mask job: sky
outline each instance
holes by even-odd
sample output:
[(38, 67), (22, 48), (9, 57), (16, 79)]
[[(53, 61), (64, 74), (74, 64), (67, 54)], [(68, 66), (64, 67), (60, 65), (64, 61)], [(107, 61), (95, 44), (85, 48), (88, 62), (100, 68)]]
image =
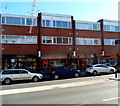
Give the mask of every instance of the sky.
[[(61, 0), (56, 1), (54, 0), (51, 3), (49, 0), (45, 2), (44, 1), (46, 0), (40, 2), (40, 0), (38, 0), (36, 8), (36, 14), (35, 14), (37, 17), (37, 13), (41, 12), (57, 14), (70, 15), (74, 16), (75, 21), (76, 20), (91, 21), (95, 22), (101, 19), (118, 20), (118, 0), (97, 0), (99, 1), (84, 0), (76, 1), (78, 0), (71, 1), (67, 1), (65, 2)], [(27, 2), (20, 0), (14, 1), (16, 0), (11, 1), (11, 2), (7, 0), (6, 1), (4, 0), (6, 2), (2, 2), (1, 7), (0, 5), (0, 10), (2, 10), (2, 14), (9, 14), (26, 15), (31, 15), (32, 8), (33, 2), (27, 1), (29, 2)], [(32, 1), (34, 0), (30, 0)]]

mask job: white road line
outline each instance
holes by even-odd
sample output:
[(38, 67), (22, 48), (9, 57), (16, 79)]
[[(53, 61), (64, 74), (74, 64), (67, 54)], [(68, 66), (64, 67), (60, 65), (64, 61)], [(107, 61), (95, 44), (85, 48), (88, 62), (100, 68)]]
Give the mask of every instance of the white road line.
[(120, 97), (116, 97), (112, 98), (104, 99), (103, 102), (114, 100), (119, 99)]
[(89, 81), (77, 82), (73, 83), (61, 84), (52, 85), (44, 86), (32, 87), (26, 88), (14, 89), (6, 90), (2, 90), (0, 91), (0, 95), (6, 95), (13, 94), (26, 93), (30, 92), (41, 91), (53, 89), (58, 89), (63, 88), (74, 87), (88, 85), (100, 83), (111, 82), (113, 81), (111, 80), (105, 80), (101, 79), (103, 80), (95, 80)]

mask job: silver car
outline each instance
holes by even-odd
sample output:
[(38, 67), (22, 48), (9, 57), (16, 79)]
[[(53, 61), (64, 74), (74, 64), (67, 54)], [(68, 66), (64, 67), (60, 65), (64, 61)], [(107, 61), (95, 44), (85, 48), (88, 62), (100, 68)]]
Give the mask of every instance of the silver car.
[(107, 66), (103, 64), (94, 64), (96, 65), (91, 65), (87, 68), (86, 69), (87, 74), (88, 73), (93, 73), (91, 74), (96, 75), (102, 73), (113, 73), (117, 70), (113, 67)]
[(43, 78), (43, 75), (41, 74), (36, 73), (32, 73), (25, 69), (8, 69), (6, 70), (2, 70), (0, 73), (0, 81), (2, 81), (6, 84), (10, 84), (12, 81), (21, 80), (33, 80), (35, 82), (39, 81), (38, 80)]

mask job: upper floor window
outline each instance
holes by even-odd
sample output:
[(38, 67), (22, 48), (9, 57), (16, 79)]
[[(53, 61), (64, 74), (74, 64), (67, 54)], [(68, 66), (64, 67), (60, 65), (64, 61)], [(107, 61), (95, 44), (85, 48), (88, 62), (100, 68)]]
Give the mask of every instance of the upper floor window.
[(120, 45), (120, 39), (104, 39), (104, 45)]
[(76, 22), (76, 29), (89, 30), (100, 30), (100, 24), (96, 24), (88, 23), (84, 23)]
[[(29, 18), (17, 17), (3, 16), (2, 17), (2, 24), (13, 25), (23, 25), (30, 26), (32, 22), (32, 18)], [(33, 25), (36, 26), (37, 26), (37, 19), (34, 19), (33, 21)]]
[(52, 44), (65, 45), (71, 45), (72, 43), (72, 38), (70, 37), (56, 37), (46, 36), (42, 36), (42, 44)]
[(37, 44), (37, 36), (29, 36), (15, 35), (2, 35), (1, 43), (2, 42), (4, 44)]
[(101, 39), (97, 38), (76, 38), (76, 45), (101, 45)]
[(50, 27), (63, 28), (71, 28), (71, 22), (67, 21), (63, 21), (51, 20), (42, 20), (42, 26), (45, 27)]
[(118, 32), (120, 32), (120, 26), (110, 25), (104, 25), (104, 31), (105, 31)]

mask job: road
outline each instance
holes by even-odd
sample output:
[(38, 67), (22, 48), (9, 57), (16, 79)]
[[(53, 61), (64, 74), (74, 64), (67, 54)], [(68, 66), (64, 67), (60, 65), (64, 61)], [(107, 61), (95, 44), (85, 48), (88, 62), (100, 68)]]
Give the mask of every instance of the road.
[(31, 83), (23, 83), (10, 85), (6, 85), (2, 86), (2, 92), (0, 92), (0, 94), (2, 97), (2, 104), (71, 104), (74, 106), (81, 106), (77, 104), (83, 104), (81, 105), (88, 104), (118, 104), (119, 97), (118, 92), (119, 81), (114, 80), (110, 80), (108, 79), (115, 76), (112, 74), (110, 75), (94, 76), (88, 77), (84, 77), (68, 79), (56, 80), (48, 81), (44, 81), (35, 83), (29, 82)]

